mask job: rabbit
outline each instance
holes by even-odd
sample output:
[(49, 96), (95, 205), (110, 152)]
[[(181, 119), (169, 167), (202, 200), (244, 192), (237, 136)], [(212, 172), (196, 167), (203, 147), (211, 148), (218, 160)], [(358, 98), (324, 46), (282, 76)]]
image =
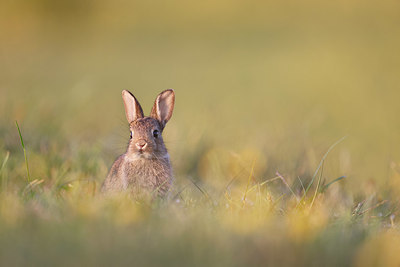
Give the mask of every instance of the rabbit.
[(165, 197), (172, 184), (173, 176), (169, 155), (162, 138), (162, 133), (173, 112), (175, 100), (175, 94), (173, 89), (167, 89), (159, 94), (155, 101), (149, 117), (144, 116), (143, 111), (141, 106), (133, 94), (126, 90), (122, 90), (122, 96), (125, 108), (125, 114), (130, 126), (130, 138), (126, 153), (118, 157), (113, 164), (107, 177), (104, 181), (101, 190), (103, 192), (128, 192), (138, 197), (146, 195)]

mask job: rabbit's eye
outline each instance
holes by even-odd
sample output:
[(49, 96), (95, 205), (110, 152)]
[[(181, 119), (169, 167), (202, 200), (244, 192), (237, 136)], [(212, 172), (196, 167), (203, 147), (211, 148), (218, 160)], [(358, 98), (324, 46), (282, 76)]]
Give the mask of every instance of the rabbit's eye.
[(158, 130), (154, 130), (153, 132), (153, 136), (156, 138), (158, 138), (159, 134), (159, 131)]
[(132, 139), (133, 134), (131, 130), (130, 133), (130, 138)]

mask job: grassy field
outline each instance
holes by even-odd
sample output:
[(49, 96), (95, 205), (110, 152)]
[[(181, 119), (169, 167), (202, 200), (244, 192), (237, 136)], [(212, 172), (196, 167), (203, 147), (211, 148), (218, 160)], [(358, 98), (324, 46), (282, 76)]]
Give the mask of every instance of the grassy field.
[[(106, 266), (110, 265), (149, 266), (400, 266), (399, 200), (400, 188), (400, 104), (400, 3), (395, 1), (355, 1), (323, 2), (314, 0), (298, 1), (132, 1), (80, 0), (60, 1), (38, 0), (0, 1), (0, 266)], [(115, 158), (124, 152), (129, 135), (121, 97), (122, 89), (131, 89), (148, 114), (157, 94), (167, 88), (175, 88), (176, 104), (173, 117), (166, 127), (164, 138), (170, 153), (176, 178), (170, 201), (139, 202), (126, 195), (109, 198), (99, 195), (99, 188)], [(22, 144), (15, 121), (19, 124), (23, 140)]]

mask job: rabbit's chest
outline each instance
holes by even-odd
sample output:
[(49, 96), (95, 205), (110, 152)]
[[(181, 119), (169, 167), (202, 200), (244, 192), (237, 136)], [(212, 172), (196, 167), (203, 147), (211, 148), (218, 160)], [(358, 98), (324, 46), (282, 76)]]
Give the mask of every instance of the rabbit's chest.
[(140, 159), (132, 162), (128, 162), (125, 167), (125, 176), (127, 179), (126, 183), (127, 187), (134, 187), (146, 190), (153, 190), (167, 182), (171, 179), (171, 170), (167, 167), (161, 162), (154, 160)]

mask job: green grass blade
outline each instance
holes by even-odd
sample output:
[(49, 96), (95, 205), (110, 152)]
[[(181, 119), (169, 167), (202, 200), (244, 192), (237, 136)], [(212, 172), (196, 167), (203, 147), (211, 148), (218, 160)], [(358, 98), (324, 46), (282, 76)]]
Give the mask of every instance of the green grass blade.
[(206, 191), (207, 190), (202, 189), (195, 181), (189, 178), (188, 177), (189, 182), (190, 180), (194, 186), (208, 199), (206, 200), (212, 201), (210, 202), (214, 203), (213, 199), (210, 196)]
[(347, 177), (346, 176), (343, 176), (339, 177), (330, 182), (322, 187), (320, 191), (320, 192), (324, 192), (328, 187), (334, 183), (343, 179)]
[(28, 162), (26, 150), (23, 139), (20, 129), (20, 128), (17, 121), (15, 121), (17, 129), (18, 129), (18, 131), (20, 139), (24, 154), (26, 166), (28, 182), (30, 183), (31, 181), (30, 175)]
[(318, 173), (322, 166), (325, 160), (332, 149), (346, 138), (348, 136), (345, 136), (341, 138), (329, 147), (327, 151), (323, 156), (318, 166), (313, 175), (312, 179), (308, 185), (299, 203), (301, 203), (304, 199), (306, 197), (307, 193), (313, 184), (316, 178)]

